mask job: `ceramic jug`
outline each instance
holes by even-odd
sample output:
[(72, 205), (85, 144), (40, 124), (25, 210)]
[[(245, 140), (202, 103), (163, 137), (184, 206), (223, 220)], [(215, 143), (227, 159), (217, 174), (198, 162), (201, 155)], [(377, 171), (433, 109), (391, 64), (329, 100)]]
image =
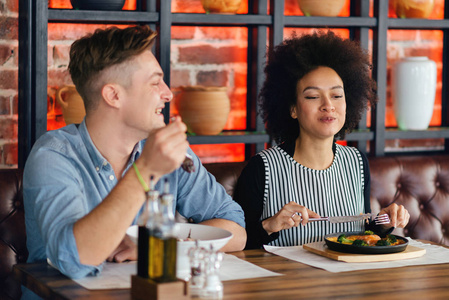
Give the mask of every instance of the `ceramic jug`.
[(392, 70), (392, 95), (394, 112), (399, 129), (404, 130), (424, 130), (428, 128), (432, 117), (434, 106), (436, 90), (437, 76), (436, 63), (426, 57), (405, 57), (395, 64)]
[(85, 115), (85, 110), (84, 103), (81, 97), (77, 91), (74, 85), (68, 85), (60, 88), (56, 93), (56, 99), (61, 107), (63, 115), (64, 120), (67, 125), (74, 123), (77, 124), (81, 123)]

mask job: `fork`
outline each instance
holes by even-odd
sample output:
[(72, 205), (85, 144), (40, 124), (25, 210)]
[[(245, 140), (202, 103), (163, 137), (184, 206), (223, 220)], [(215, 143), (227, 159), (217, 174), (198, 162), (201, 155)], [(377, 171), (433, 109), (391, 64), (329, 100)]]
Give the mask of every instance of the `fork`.
[(390, 222), (390, 220), (388, 214), (381, 214), (383, 215), (378, 215), (373, 218), (375, 219), (373, 219), (376, 225), (389, 224)]

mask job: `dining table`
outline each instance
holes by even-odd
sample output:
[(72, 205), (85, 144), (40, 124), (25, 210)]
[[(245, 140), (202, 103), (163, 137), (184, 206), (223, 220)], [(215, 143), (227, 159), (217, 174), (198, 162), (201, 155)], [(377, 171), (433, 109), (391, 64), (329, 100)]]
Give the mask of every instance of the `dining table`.
[[(223, 281), (223, 299), (358, 299), (449, 299), (449, 263), (422, 265), (377, 269), (369, 269), (354, 271), (334, 273), (270, 253), (262, 249), (233, 252), (232, 255), (265, 269), (281, 274), (281, 276), (275, 276), (237, 280)], [(118, 289), (88, 290), (45, 263), (16, 264), (13, 270), (15, 278), (44, 299), (132, 299), (131, 289)]]

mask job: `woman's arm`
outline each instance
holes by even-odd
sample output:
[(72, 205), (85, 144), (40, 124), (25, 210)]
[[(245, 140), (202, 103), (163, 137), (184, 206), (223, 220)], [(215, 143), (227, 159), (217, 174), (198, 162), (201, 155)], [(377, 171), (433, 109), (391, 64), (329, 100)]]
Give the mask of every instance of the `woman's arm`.
[(235, 201), (241, 205), (245, 215), (245, 219), (247, 235), (247, 240), (245, 249), (257, 249), (279, 237), (279, 233), (274, 233), (269, 236), (262, 226), (261, 216), (262, 216), (264, 201), (265, 177), (265, 167), (262, 159), (258, 154), (250, 160), (248, 164), (243, 170), (238, 180), (234, 194)]

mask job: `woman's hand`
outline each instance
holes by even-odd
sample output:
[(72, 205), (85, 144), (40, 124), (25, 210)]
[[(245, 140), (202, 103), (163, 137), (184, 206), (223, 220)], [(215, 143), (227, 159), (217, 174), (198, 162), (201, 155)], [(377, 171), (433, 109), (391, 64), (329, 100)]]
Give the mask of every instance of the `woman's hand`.
[(407, 225), (409, 221), (410, 215), (404, 206), (394, 203), (389, 206), (385, 208), (380, 211), (379, 215), (384, 214), (388, 214), (389, 218), (390, 218), (390, 222), (389, 226), (395, 227), (398, 228), (403, 228)]
[(283, 206), (281, 210), (279, 211), (273, 216), (262, 221), (262, 225), (265, 230), (269, 235), (275, 232), (286, 229), (299, 226), (299, 224), (306, 225), (308, 221), (309, 217), (317, 218), (321, 217), (318, 214), (292, 201), (291, 202)]

